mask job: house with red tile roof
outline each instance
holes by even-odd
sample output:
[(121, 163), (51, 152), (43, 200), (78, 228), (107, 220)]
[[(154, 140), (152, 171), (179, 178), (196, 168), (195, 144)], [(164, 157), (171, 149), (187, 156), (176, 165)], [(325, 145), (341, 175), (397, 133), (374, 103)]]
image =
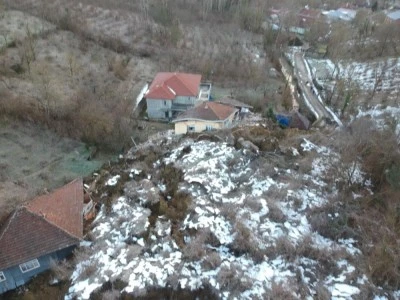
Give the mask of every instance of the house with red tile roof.
[(321, 11), (319, 10), (307, 8), (302, 8), (297, 14), (298, 22), (298, 26), (301, 28), (308, 28), (313, 24), (319, 20), (321, 16)]
[(236, 107), (229, 105), (206, 101), (180, 114), (173, 122), (175, 125), (175, 134), (184, 134), (192, 132), (198, 132), (216, 130), (231, 127), (238, 115), (239, 111)]
[(150, 119), (163, 120), (169, 121), (181, 112), (193, 107), (199, 99), (202, 91), (201, 88), (201, 75), (195, 74), (181, 73), (161, 72), (156, 74), (145, 96), (147, 105), (147, 114)]
[(70, 254), (83, 238), (83, 209), (84, 203), (83, 184), (81, 179), (77, 179), (49, 194), (40, 196), (15, 210), (0, 230), (0, 294), (13, 289), (26, 283), (34, 276), (50, 268), (51, 261), (63, 259)]

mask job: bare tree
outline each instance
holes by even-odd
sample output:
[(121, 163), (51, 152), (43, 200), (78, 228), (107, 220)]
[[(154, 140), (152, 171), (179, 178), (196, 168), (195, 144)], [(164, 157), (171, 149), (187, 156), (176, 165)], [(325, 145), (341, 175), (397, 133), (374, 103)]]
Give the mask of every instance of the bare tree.
[(74, 57), (73, 53), (69, 52), (67, 55), (67, 62), (68, 66), (69, 74), (71, 78), (72, 80), (78, 71), (79, 71), (80, 67), (77, 61), (75, 55)]
[(39, 107), (44, 113), (46, 117), (50, 117), (51, 110), (55, 105), (55, 99), (54, 95), (52, 91), (52, 84), (51, 75), (46, 67), (42, 66), (38, 74), (34, 76), (34, 81), (36, 81), (40, 92), (36, 95), (34, 97)]

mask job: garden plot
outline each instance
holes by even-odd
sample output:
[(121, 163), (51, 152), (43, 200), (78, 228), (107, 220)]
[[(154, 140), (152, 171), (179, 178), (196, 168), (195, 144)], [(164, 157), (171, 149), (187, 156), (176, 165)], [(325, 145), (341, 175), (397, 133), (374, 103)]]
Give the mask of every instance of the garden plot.
[(22, 201), (28, 200), (38, 193), (58, 187), (77, 177), (82, 177), (87, 175), (99, 168), (108, 157), (104, 157), (100, 160), (87, 161), (90, 151), (82, 143), (66, 138), (60, 137), (48, 130), (28, 124), (7, 123), (3, 121), (0, 125), (0, 210), (10, 210)]
[[(355, 240), (351, 238), (335, 240), (322, 236), (313, 230), (307, 215), (312, 209), (324, 205), (328, 198), (336, 194), (335, 187), (327, 184), (326, 177), (331, 167), (338, 163), (339, 155), (328, 148), (319, 146), (306, 139), (286, 153), (292, 161), (312, 160), (310, 171), (302, 171), (297, 168), (283, 168), (245, 150), (238, 150), (226, 144), (207, 141), (195, 142), (187, 138), (155, 163), (152, 170), (127, 169), (131, 178), (143, 173), (147, 179), (140, 181), (147, 188), (133, 197), (122, 195), (112, 206), (109, 213), (104, 206), (93, 224), (92, 254), (77, 265), (72, 276), (72, 282), (66, 298), (88, 299), (93, 291), (102, 287), (105, 282), (124, 281), (123, 292), (139, 295), (149, 290), (166, 287), (173, 289), (198, 290), (205, 287), (210, 288), (217, 297), (223, 299), (264, 299), (269, 296), (278, 295), (286, 299), (298, 299), (324, 297), (335, 299), (365, 298), (370, 291), (371, 284), (356, 262), (361, 253)], [(174, 228), (166, 216), (158, 216), (153, 226), (146, 220), (151, 212), (145, 205), (154, 201), (166, 187), (157, 178), (157, 169), (170, 162), (183, 171), (183, 180), (179, 185), (179, 191), (190, 195), (192, 203), (178, 228)], [(178, 230), (183, 236), (183, 243), (176, 240), (172, 232)], [(123, 179), (114, 174), (110, 178), (114, 184)], [(358, 169), (355, 180), (362, 181), (364, 175)], [(96, 265), (96, 272), (87, 272), (92, 267)], [(331, 214), (329, 218), (340, 218), (338, 214)]]
[(340, 77), (353, 80), (364, 90), (372, 90), (375, 88), (379, 91), (387, 91), (392, 94), (398, 94), (400, 87), (400, 58), (393, 58), (382, 61), (376, 61), (367, 63), (351, 62), (341, 62), (339, 65), (340, 73)]
[[(338, 74), (340, 79), (351, 81), (358, 85), (360, 89), (366, 92), (370, 92), (374, 90), (378, 92), (386, 92), (393, 97), (397, 96), (400, 90), (400, 58), (391, 58), (384, 60), (368, 62), (342, 61), (335, 67), (334, 63), (329, 60), (320, 60), (307, 58), (314, 76), (323, 86), (324, 82), (331, 83)], [(339, 74), (337, 73), (339, 69)]]

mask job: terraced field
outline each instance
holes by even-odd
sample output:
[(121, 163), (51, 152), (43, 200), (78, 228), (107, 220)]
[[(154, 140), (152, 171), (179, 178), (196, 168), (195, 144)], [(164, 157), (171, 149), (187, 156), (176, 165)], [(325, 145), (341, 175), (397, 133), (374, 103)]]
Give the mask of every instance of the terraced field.
[(244, 65), (252, 62), (261, 65), (264, 61), (261, 57), (261, 36), (238, 30), (237, 26), (208, 24), (204, 22), (200, 24), (180, 24), (181, 37), (176, 45), (163, 45), (159, 38), (161, 27), (152, 18), (144, 18), (138, 5), (120, 1), (111, 8), (106, 6), (107, 3), (96, 3), (92, 1), (28, 0), (9, 1), (9, 6), (50, 20), (57, 23), (62, 18), (68, 18), (72, 23), (77, 25), (82, 32), (95, 40), (104, 40), (108, 38), (112, 40), (121, 42), (132, 51), (141, 54), (145, 53), (160, 54), (159, 58), (161, 62), (165, 57), (166, 50), (173, 50), (175, 46), (180, 59), (172, 65), (175, 69), (188, 66), (196, 71), (202, 71), (210, 62), (214, 64), (223, 61), (224, 66), (237, 66), (239, 62)]

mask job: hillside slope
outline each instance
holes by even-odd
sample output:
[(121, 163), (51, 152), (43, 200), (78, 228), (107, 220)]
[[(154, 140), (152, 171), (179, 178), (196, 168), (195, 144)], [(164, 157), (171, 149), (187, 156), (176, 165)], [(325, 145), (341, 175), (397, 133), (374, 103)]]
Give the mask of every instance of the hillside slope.
[(122, 192), (114, 202), (104, 205), (93, 224), (91, 247), (82, 249), (87, 255), (76, 267), (72, 277), (72, 284), (66, 297), (88, 299), (91, 293), (115, 292), (142, 295), (147, 291), (162, 288), (192, 290), (208, 289), (212, 297), (226, 299), (236, 297), (240, 299), (303, 299), (307, 297), (322, 299), (374, 298), (399, 297), (400, 293), (376, 286), (365, 264), (365, 257), (360, 249), (357, 231), (343, 225), (346, 215), (332, 203), (342, 206), (339, 196), (342, 182), (349, 180), (358, 187), (351, 197), (351, 201), (359, 201), (371, 194), (371, 182), (358, 165), (346, 164), (334, 147), (321, 146), (317, 143), (329, 144), (329, 140), (317, 133), (306, 136), (298, 134), (278, 140), (260, 127), (239, 130), (258, 133), (259, 144), (267, 145), (272, 149), (254, 153), (244, 149), (235, 148), (232, 144), (207, 140), (197, 141), (190, 138), (171, 138), (160, 141), (155, 147), (131, 153), (121, 160), (119, 169), (111, 170), (109, 174), (96, 180), (104, 183), (98, 192), (105, 197), (117, 191)]

